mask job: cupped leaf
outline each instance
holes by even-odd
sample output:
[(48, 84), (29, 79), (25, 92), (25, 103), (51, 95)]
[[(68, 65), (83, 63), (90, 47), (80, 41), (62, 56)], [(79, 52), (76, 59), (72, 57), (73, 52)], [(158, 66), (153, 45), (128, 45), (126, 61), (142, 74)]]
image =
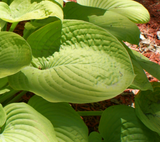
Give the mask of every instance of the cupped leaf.
[(29, 45), (23, 38), (18, 35), (14, 33), (8, 32), (0, 32), (0, 78), (3, 78), (9, 75), (11, 75), (18, 72), (20, 69), (30, 64), (31, 60), (31, 49)]
[(89, 136), (89, 142), (102, 142), (102, 138), (100, 134), (97, 132), (91, 132)]
[(131, 0), (77, 0), (77, 4), (78, 3), (82, 5), (93, 7), (95, 7), (118, 13), (126, 17), (132, 21), (136, 23), (147, 23), (149, 21), (150, 17), (148, 10), (142, 5), (139, 3), (135, 1)]
[(144, 70), (145, 70), (159, 80), (160, 80), (160, 65), (151, 61), (146, 57), (140, 53), (136, 51), (132, 50), (133, 53), (136, 58), (136, 59)]
[(45, 26), (45, 25), (55, 21), (60, 20), (58, 18), (54, 17), (49, 17), (45, 19), (35, 20), (31, 20), (31, 21), (26, 23), (24, 27), (23, 36), (26, 40), (30, 34), (31, 34), (43, 26)]
[(40, 58), (45, 57), (45, 58), (53, 55), (54, 52), (59, 51), (60, 46), (61, 32), (62, 28), (62, 24), (60, 20), (53, 22), (48, 24), (32, 34), (27, 38), (27, 41), (30, 45), (32, 49), (32, 53), (33, 57), (38, 59), (38, 57)]
[(103, 113), (101, 117), (99, 127), (99, 131), (104, 140), (104, 142), (131, 142), (135, 141), (142, 142), (154, 142), (158, 139), (156, 138), (160, 139), (160, 137), (154, 132), (149, 129), (140, 121), (136, 115), (134, 108), (122, 105), (118, 105), (116, 106), (112, 106), (106, 109)]
[(133, 44), (138, 44), (139, 42), (139, 38), (140, 32), (138, 28), (135, 23), (134, 23), (124, 16), (118, 13), (112, 11), (108, 11), (103, 9), (92, 7), (91, 7), (80, 5), (76, 3), (68, 2), (64, 8), (64, 18), (71, 19), (75, 19), (84, 20), (90, 22), (99, 26), (107, 30), (121, 41), (127, 41)]
[(83, 121), (74, 109), (67, 103), (52, 103), (48, 102), (40, 97), (36, 96), (35, 96), (31, 98), (28, 103), (35, 109), (39, 112), (49, 120), (50, 120), (53, 125), (55, 129), (56, 135), (59, 142), (88, 142), (88, 129), (84, 122)]
[(42, 115), (35, 110), (30, 106), (28, 104), (22, 103), (12, 103), (14, 104), (10, 104), (4, 107), (4, 109), (6, 113), (6, 120), (4, 129), (0, 137), (0, 141), (11, 142), (45, 142), (58, 142), (58, 140), (57, 140), (53, 126), (49, 120), (48, 120)]
[[(76, 20), (65, 20), (63, 23), (60, 52), (55, 52), (56, 48), (48, 49), (44, 46), (43, 41), (35, 44), (40, 46), (34, 46), (33, 49), (34, 62), (33, 67), (27, 67), (23, 69), (15, 75), (9, 78), (10, 85), (15, 89), (26, 90), (33, 92), (51, 102), (59, 102), (61, 101), (66, 102), (81, 103), (94, 102), (111, 98), (119, 94), (125, 90), (132, 82), (135, 76), (133, 70), (131, 61), (129, 56), (123, 45), (113, 36), (105, 30), (99, 27), (87, 22)], [(45, 34), (40, 36), (48, 37), (49, 32), (44, 32), (45, 26), (34, 33), (32, 33), (36, 35), (44, 33)], [(28, 38), (32, 37), (32, 40), (37, 38), (35, 35), (35, 37), (31, 34)], [(54, 53), (51, 57), (51, 50)], [(30, 43), (31, 47), (32, 45), (31, 41)]]
[(153, 88), (154, 88), (154, 92), (150, 91), (140, 91), (136, 96), (135, 107), (136, 113), (139, 118), (147, 127), (153, 131), (157, 132), (160, 136), (160, 83), (158, 82), (152, 82)]
[[(6, 120), (6, 114), (2, 105), (0, 103), (0, 126), (1, 127), (5, 124)], [(0, 132), (1, 132), (1, 128), (0, 128)]]
[(56, 3), (58, 2), (52, 1), (42, 1), (38, 3), (37, 2), (31, 3), (31, 0), (14, 0), (9, 6), (5, 3), (4, 2), (0, 2), (0, 14), (1, 12), (0, 18), (5, 21), (13, 23), (13, 22), (17, 22), (26, 20), (37, 19), (42, 19), (46, 18), (50, 16), (54, 16), (60, 18), (58, 19), (63, 19), (63, 13), (62, 8)]

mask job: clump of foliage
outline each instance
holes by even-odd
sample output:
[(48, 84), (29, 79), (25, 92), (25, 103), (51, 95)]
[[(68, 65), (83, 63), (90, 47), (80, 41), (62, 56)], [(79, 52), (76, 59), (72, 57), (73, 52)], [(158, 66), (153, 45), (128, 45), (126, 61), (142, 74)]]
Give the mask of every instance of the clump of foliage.
[[(140, 4), (131, 0), (77, 0), (77, 3), (69, 2), (63, 9), (63, 0), (2, 0), (0, 3), (0, 92), (0, 129), (1, 127), (0, 141), (13, 142), (39, 142), (43, 141), (48, 142), (56, 142), (60, 141), (69, 142), (100, 142), (104, 141), (115, 142), (135, 141), (146, 142), (156, 142), (160, 139), (159, 132), (159, 106), (159, 83), (150, 84), (146, 76), (144, 70), (145, 70), (160, 80), (160, 66), (150, 61), (142, 55), (132, 50), (125, 45), (124, 41), (138, 45), (140, 32), (135, 23), (145, 23), (149, 21), (149, 12)], [(78, 114), (68, 103), (91, 103), (113, 98), (123, 92), (127, 88), (132, 88), (141, 90), (136, 99), (136, 104), (135, 108), (121, 105), (113, 106), (106, 109), (102, 114), (99, 126), (99, 132), (93, 132), (88, 135), (88, 129)], [(29, 20), (24, 27), (23, 37), (13, 32), (18, 22)], [(15, 101), (28, 91), (36, 94), (29, 100), (28, 104), (23, 102), (17, 102)], [(13, 23), (8, 32), (6, 30), (7, 22)]]

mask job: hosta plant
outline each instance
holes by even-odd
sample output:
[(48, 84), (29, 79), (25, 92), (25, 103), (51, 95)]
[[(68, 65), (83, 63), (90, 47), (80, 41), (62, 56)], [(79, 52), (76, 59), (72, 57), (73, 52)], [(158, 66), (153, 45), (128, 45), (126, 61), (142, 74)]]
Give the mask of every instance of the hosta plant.
[[(145, 74), (144, 69), (160, 80), (159, 65), (152, 62), (142, 55), (132, 50), (125, 45), (124, 41), (138, 45), (140, 32), (135, 23), (145, 23), (149, 21), (149, 12), (140, 4), (131, 0), (77, 0), (77, 3), (69, 2), (63, 9), (63, 0), (2, 0), (0, 3), (0, 104), (0, 133), (0, 141), (5, 142), (56, 142), (60, 141), (65, 142), (99, 142), (104, 141), (117, 142), (126, 141), (155, 142), (159, 140), (159, 131), (155, 124), (159, 124), (158, 119), (152, 124), (153, 117), (150, 121), (142, 115), (146, 114), (150, 116), (149, 108), (142, 109), (143, 104), (139, 103), (143, 98), (137, 96), (137, 108), (132, 108), (128, 106), (113, 106), (107, 109), (103, 112), (99, 126), (99, 132), (92, 132), (88, 137), (88, 130), (80, 116), (85, 113), (80, 112), (76, 112), (68, 103), (87, 103), (96, 102), (112, 98), (118, 95), (128, 88), (138, 89), (145, 93), (154, 91), (155, 88), (149, 82)], [(24, 27), (23, 37), (13, 32), (18, 23), (22, 21), (27, 21)], [(35, 95), (26, 103), (16, 101), (29, 91)], [(11, 24), (9, 31), (6, 31), (8, 21)], [(152, 116), (157, 117), (158, 113)], [(158, 99), (158, 96), (152, 99)]]

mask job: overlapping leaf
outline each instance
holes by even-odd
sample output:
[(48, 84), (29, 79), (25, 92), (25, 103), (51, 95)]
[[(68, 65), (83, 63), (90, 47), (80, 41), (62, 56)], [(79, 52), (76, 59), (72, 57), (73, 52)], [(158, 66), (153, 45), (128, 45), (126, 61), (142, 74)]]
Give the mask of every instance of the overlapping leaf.
[(18, 72), (20, 69), (30, 64), (31, 60), (31, 49), (29, 45), (23, 38), (18, 35), (14, 33), (8, 32), (0, 32), (0, 78), (3, 78), (9, 75), (11, 75)]
[(91, 132), (89, 136), (89, 142), (102, 142), (102, 138), (100, 134), (97, 132)]
[[(63, 5), (63, 0), (49, 0), (47, 1), (51, 1), (59, 3), (62, 7)], [(4, 2), (8, 4), (9, 5), (15, 0), (1, 0)], [(36, 2), (40, 2), (45, 0), (31, 0), (31, 3)]]
[(8, 78), (6, 77), (4, 78), (0, 78), (0, 95), (6, 92), (9, 92), (8, 83)]
[[(5, 124), (6, 120), (6, 114), (4, 110), (2, 105), (0, 103), (0, 121), (1, 119), (0, 123), (0, 127), (1, 127)], [(1, 133), (1, 128), (0, 131)]]
[(153, 131), (158, 132), (156, 133), (160, 134), (160, 83), (156, 82), (154, 82), (152, 83), (154, 90), (154, 92), (150, 91), (141, 91), (137, 94), (135, 103), (136, 111), (137, 115), (142, 122), (150, 129)]
[(139, 36), (140, 32), (138, 28), (134, 23), (124, 16), (118, 13), (112, 11), (108, 11), (103, 9), (93, 7), (83, 6), (76, 3), (72, 3), (70, 2), (69, 4), (68, 2), (64, 8), (64, 18), (71, 19), (75, 19), (84, 20), (90, 22), (99, 26), (107, 30), (121, 41), (127, 41), (133, 44), (138, 44), (139, 42)]
[(0, 32), (2, 30), (6, 23), (6, 22), (1, 19), (0, 20)]
[(4, 108), (6, 115), (6, 121), (0, 136), (0, 141), (13, 142), (45, 142), (58, 142), (58, 140), (57, 140), (53, 126), (49, 120), (48, 120), (43, 116), (31, 107), (28, 105), (24, 103), (15, 103), (5, 106)]
[(148, 22), (150, 18), (149, 13), (145, 7), (139, 3), (135, 1), (131, 0), (77, 0), (77, 4), (78, 3), (82, 5), (88, 6), (95, 7), (107, 10), (109, 11), (113, 11), (127, 17), (127, 18), (136, 23), (146, 23)]
[(158, 139), (160, 138), (157, 134), (149, 129), (140, 121), (136, 115), (134, 108), (122, 105), (118, 105), (116, 106), (112, 106), (106, 109), (102, 114), (99, 126), (99, 131), (104, 140), (104, 142), (131, 142), (135, 141), (142, 142), (154, 142)]
[[(85, 22), (77, 20), (67, 20), (63, 22), (60, 52), (55, 52), (57, 49), (57, 42), (54, 43), (55, 39), (58, 40), (55, 32), (51, 37), (49, 32), (46, 32), (48, 26), (49, 30), (51, 30), (54, 28), (55, 23), (49, 24), (35, 32), (28, 37), (28, 41), (32, 47), (34, 59), (33, 60), (33, 67), (27, 67), (23, 69), (15, 75), (9, 78), (10, 85), (14, 88), (19, 90), (19, 89), (31, 91), (44, 98), (52, 102), (61, 102), (59, 101), (67, 102), (80, 103), (93, 102), (111, 98), (117, 95), (125, 90), (132, 82), (134, 78), (134, 74), (131, 61), (128, 53), (120, 42), (114, 37), (109, 33), (102, 29), (90, 23)], [(40, 35), (41, 37), (45, 36), (45, 39), (41, 38), (41, 41), (37, 42), (37, 35)], [(51, 45), (53, 41), (53, 45), (50, 50), (44, 43)]]
[(159, 80), (160, 80), (160, 65), (151, 61), (146, 57), (136, 51), (132, 50), (133, 53), (136, 58), (136, 59), (139, 63), (143, 69), (144, 69), (149, 73), (155, 77)]
[(31, 21), (26, 23), (24, 27), (23, 36), (26, 40), (27, 39), (29, 35), (33, 33), (33, 32), (37, 30), (43, 26), (45, 26), (45, 25), (55, 21), (60, 20), (58, 18), (54, 17), (47, 17), (49, 18), (38, 20), (31, 20)]
[(50, 16), (54, 16), (60, 18), (58, 19), (63, 19), (63, 13), (62, 8), (56, 3), (58, 2), (52, 1), (42, 1), (38, 3), (37, 2), (31, 3), (31, 0), (14, 0), (9, 6), (4, 2), (0, 2), (0, 18), (5, 21), (13, 23), (13, 22), (17, 22), (26, 20), (37, 19), (42, 19), (46, 18)]
[(36, 96), (35, 96), (31, 98), (28, 103), (35, 109), (48, 119), (50, 120), (53, 125), (55, 129), (55, 131), (58, 141), (67, 142), (88, 142), (88, 131), (87, 127), (80, 117), (73, 109), (68, 103), (52, 103), (48, 102), (40, 97)]
[(152, 86), (149, 81), (143, 69), (139, 63), (139, 59), (138, 61), (137, 59), (134, 55), (134, 52), (131, 51), (134, 51), (129, 48), (124, 44), (123, 44), (126, 49), (128, 52), (131, 58), (132, 63), (133, 65), (134, 71), (136, 75), (136, 78), (135, 76), (134, 80), (131, 85), (130, 88), (144, 90), (153, 90)]

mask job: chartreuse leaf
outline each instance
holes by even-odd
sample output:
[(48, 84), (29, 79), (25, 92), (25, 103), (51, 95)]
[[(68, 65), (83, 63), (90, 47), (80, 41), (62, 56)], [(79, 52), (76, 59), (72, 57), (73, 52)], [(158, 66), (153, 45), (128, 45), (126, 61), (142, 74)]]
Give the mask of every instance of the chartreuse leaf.
[(56, 135), (59, 142), (88, 142), (88, 129), (84, 122), (83, 121), (74, 109), (67, 103), (51, 103), (45, 100), (40, 97), (36, 96), (35, 96), (31, 98), (28, 103), (36, 110), (39, 112), (49, 120), (53, 125), (54, 126)]
[(97, 132), (94, 131), (90, 133), (89, 138), (89, 142), (102, 142), (102, 138), (100, 134)]
[[(51, 1), (59, 3), (62, 7), (63, 5), (63, 0), (49, 0), (47, 1)], [(9, 5), (15, 0), (2, 0), (2, 1), (7, 3)], [(31, 0), (31, 3), (35, 2), (39, 2), (44, 1), (46, 0)]]
[(155, 77), (159, 80), (160, 80), (160, 65), (149, 60), (148, 58), (141, 54), (136, 51), (132, 50), (133, 53), (136, 58), (136, 59), (141, 66), (142, 68)]
[(2, 32), (4, 31), (0, 32), (0, 78), (3, 78), (9, 75), (11, 75), (18, 72), (21, 69), (26, 66), (30, 64), (31, 60), (31, 49), (29, 45), (23, 38), (18, 35), (14, 33), (8, 32)]
[[(32, 48), (33, 54), (33, 59), (32, 63), (33, 67), (27, 67), (23, 69), (18, 73), (13, 76), (9, 77), (9, 81), (11, 86), (15, 89), (22, 90), (27, 90), (33, 92), (51, 102), (66, 102), (81, 103), (94, 102), (111, 98), (117, 95), (125, 90), (129, 86), (130, 86), (135, 76), (133, 70), (131, 61), (127, 51), (121, 43), (113, 36), (105, 30), (93, 24), (87, 22), (76, 20), (64, 20), (63, 25), (60, 50), (61, 51), (57, 52), (58, 42), (59, 32), (53, 33), (53, 37), (49, 34), (51, 33), (46, 31), (50, 30), (55, 29), (54, 25), (57, 23), (51, 23), (43, 27), (32, 34), (28, 37), (28, 41)], [(36, 40), (40, 37), (46, 37), (39, 40)], [(47, 45), (52, 47), (48, 49)], [(37, 34), (39, 36), (37, 39)]]
[(126, 49), (128, 52), (131, 58), (132, 63), (133, 65), (134, 71), (136, 75), (136, 78), (135, 76), (134, 80), (129, 88), (135, 89), (146, 90), (153, 90), (152, 86), (149, 81), (143, 69), (137, 60), (133, 53), (131, 49), (129, 48), (124, 44), (123, 44)]
[(153, 131), (157, 132), (160, 136), (160, 83), (156, 82), (154, 82), (152, 83), (154, 90), (154, 92), (150, 91), (141, 91), (136, 95), (135, 104), (136, 109), (136, 113), (139, 118), (147, 127)]
[(156, 142), (157, 139), (160, 139), (160, 137), (154, 132), (149, 129), (140, 121), (136, 115), (134, 108), (129, 107), (124, 105), (119, 105), (115, 106), (112, 106), (106, 109), (103, 113), (100, 120), (99, 129), (100, 135), (103, 137), (104, 141), (105, 142), (131, 142), (135, 141), (142, 142)]
[(8, 78), (6, 77), (4, 78), (0, 78), (0, 95), (4, 93), (9, 92), (8, 83)]
[(0, 20), (0, 32), (2, 30), (6, 23), (6, 22), (1, 19)]
[(2, 105), (0, 103), (0, 133), (2, 129), (3, 124), (4, 125), (6, 121), (6, 114)]
[(5, 21), (13, 23), (13, 22), (17, 22), (25, 20), (38, 19), (42, 19), (46, 18), (50, 16), (54, 16), (60, 18), (58, 19), (63, 19), (63, 13), (62, 8), (56, 3), (58, 2), (52, 1), (42, 1), (38, 3), (37, 2), (31, 3), (31, 0), (14, 0), (9, 6), (4, 2), (0, 2), (0, 18)]
[(26, 23), (24, 27), (23, 36), (26, 40), (27, 39), (29, 35), (33, 33), (33, 32), (37, 30), (43, 26), (45, 26), (45, 25), (55, 21), (60, 20), (58, 18), (54, 17), (47, 17), (49, 18), (38, 20), (31, 20), (31, 21)]
[(149, 21), (150, 17), (148, 10), (142, 5), (139, 3), (135, 1), (131, 0), (77, 0), (77, 4), (78, 3), (82, 5), (93, 7), (95, 7), (118, 13), (126, 17), (132, 21), (136, 23), (147, 23)]
[(50, 121), (27, 104), (23, 103), (15, 103), (5, 106), (4, 108), (6, 115), (6, 119), (4, 128), (0, 135), (0, 141), (11, 142), (45, 142), (58, 142), (58, 141), (55, 134), (54, 128)]
[(6, 77), (4, 78), (0, 78), (0, 89), (5, 86), (8, 82), (8, 78)]
[(139, 38), (140, 32), (138, 28), (135, 23), (134, 23), (124, 16), (118, 13), (112, 11), (108, 11), (103, 9), (92, 7), (91, 7), (80, 5), (76, 3), (68, 2), (64, 8), (64, 18), (69, 19), (75, 19), (84, 20), (90, 22), (99, 26), (107, 30), (121, 41), (127, 41), (133, 44), (138, 44), (139, 42)]

